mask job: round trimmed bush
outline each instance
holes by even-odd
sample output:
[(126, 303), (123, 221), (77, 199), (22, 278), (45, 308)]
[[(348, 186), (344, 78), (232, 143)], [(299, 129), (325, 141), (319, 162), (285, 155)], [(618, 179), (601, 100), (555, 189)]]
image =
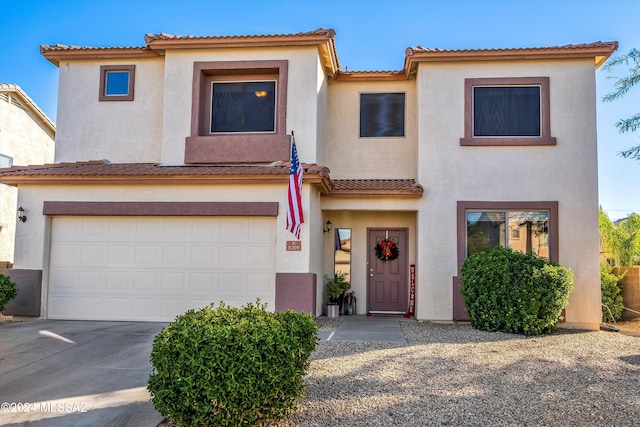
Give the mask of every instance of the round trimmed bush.
[(8, 276), (0, 274), (0, 312), (5, 311), (6, 303), (17, 296), (17, 290), (16, 283), (12, 282)]
[(216, 310), (212, 305), (197, 311), (191, 310), (177, 318), (160, 332), (155, 338), (151, 354), (152, 373), (149, 378), (148, 385), (154, 407), (164, 416), (182, 426), (250, 426), (262, 424), (266, 420), (282, 419), (296, 409), (298, 399), (303, 395), (305, 387), (303, 378), (309, 365), (309, 358), (317, 344), (317, 324), (311, 314), (290, 311), (274, 313), (266, 311), (266, 305), (258, 302), (238, 308), (227, 306), (222, 302)]
[(574, 284), (574, 274), (568, 269), (531, 254), (524, 254), (499, 245), (489, 250), (475, 254), (466, 259), (462, 267), (462, 295), (473, 327), (489, 331), (498, 331), (528, 335), (538, 335), (555, 331), (562, 312), (568, 303), (569, 296)]

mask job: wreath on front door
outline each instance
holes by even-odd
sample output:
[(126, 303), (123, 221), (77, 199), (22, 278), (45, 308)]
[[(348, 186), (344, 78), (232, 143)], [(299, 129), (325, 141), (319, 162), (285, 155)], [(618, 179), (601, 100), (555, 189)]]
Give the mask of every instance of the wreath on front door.
[(396, 244), (391, 239), (387, 238), (388, 239), (382, 239), (377, 243), (375, 248), (376, 256), (379, 259), (386, 262), (392, 261), (398, 258), (399, 254), (399, 250)]

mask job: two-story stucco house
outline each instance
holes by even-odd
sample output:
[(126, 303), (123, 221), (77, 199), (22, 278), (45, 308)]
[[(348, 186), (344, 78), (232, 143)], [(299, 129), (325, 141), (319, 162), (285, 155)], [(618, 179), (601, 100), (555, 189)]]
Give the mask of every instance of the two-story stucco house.
[[(59, 67), (59, 99), (55, 165), (13, 169), (0, 173), (0, 182), (19, 186), (19, 203), (29, 210), (29, 220), (17, 230), (14, 272), (42, 284), (41, 316), (56, 319), (170, 320), (187, 309), (222, 300), (234, 306), (260, 298), (274, 310), (293, 308), (321, 315), (327, 301), (324, 278), (338, 270), (347, 274), (357, 298), (357, 314), (392, 313), (440, 322), (466, 318), (459, 291), (459, 270), (466, 255), (499, 244), (545, 256), (573, 270), (577, 281), (566, 312), (566, 326), (597, 329), (601, 321), (598, 249), (595, 70), (618, 48), (615, 42), (535, 48), (471, 50), (407, 49), (402, 70), (354, 72), (341, 70), (332, 29), (297, 34), (211, 37), (147, 35), (142, 47), (103, 47), (41, 46), (43, 56)], [(291, 133), (303, 168), (302, 207), (304, 218), (299, 239), (286, 229)]]
[[(44, 164), (54, 162), (55, 125), (27, 94), (17, 84), (0, 83), (0, 168), (5, 168), (14, 165)], [(13, 263), (14, 258), (14, 247), (17, 213), (17, 187), (0, 183), (0, 271), (5, 264)]]

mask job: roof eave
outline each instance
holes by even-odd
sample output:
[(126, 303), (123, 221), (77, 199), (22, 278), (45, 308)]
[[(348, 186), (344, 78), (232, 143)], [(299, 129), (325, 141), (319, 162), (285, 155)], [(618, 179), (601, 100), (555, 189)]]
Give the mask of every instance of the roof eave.
[(578, 47), (572, 48), (564, 47), (537, 49), (476, 50), (445, 51), (435, 50), (418, 50), (410, 48), (406, 49), (405, 64), (405, 69), (408, 75), (414, 74), (419, 62), (451, 62), (474, 61), (493, 61), (526, 60), (565, 59), (593, 59), (596, 68), (606, 61), (618, 48), (618, 42), (607, 42), (591, 47)]
[(137, 48), (92, 48), (88, 49), (82, 48), (61, 48), (53, 46), (41, 45), (40, 50), (41, 55), (58, 67), (61, 61), (68, 60), (99, 59), (121, 59), (144, 58), (156, 58), (160, 53), (143, 47)]

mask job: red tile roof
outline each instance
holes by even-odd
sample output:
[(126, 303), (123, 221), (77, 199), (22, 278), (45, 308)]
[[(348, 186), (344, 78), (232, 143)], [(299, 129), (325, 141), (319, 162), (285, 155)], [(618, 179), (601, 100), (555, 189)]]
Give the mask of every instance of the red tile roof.
[(373, 196), (371, 195), (384, 196), (421, 197), (424, 191), (423, 187), (413, 179), (341, 179), (332, 181), (333, 189), (330, 196), (343, 196), (347, 197), (360, 196)]
[[(103, 160), (85, 162), (22, 166), (15, 166), (8, 168), (0, 168), (0, 182), (13, 185), (19, 185), (24, 183), (113, 185), (120, 184), (171, 184), (220, 183), (246, 183), (250, 184), (271, 183), (282, 183), (287, 180), (289, 172), (289, 162), (276, 162), (270, 165), (210, 165), (166, 166), (150, 163), (112, 163)], [(318, 184), (323, 194), (331, 196), (382, 197), (392, 196), (413, 197), (421, 197), (424, 189), (412, 179), (350, 179), (330, 180), (329, 168), (313, 164), (303, 164), (305, 182)]]
[(131, 47), (99, 47), (55, 45), (41, 45), (40, 50), (42, 55), (57, 66), (62, 59), (125, 58), (157, 56), (167, 49), (234, 47), (277, 47), (307, 45), (317, 45), (324, 65), (328, 75), (345, 80), (396, 80), (414, 77), (418, 62), (524, 59), (594, 58), (596, 67), (600, 66), (618, 47), (618, 42), (599, 42), (543, 47), (472, 49), (453, 50), (433, 48), (410, 47), (405, 50), (405, 58), (402, 70), (376, 71), (341, 71), (335, 43), (336, 32), (332, 29), (320, 28), (312, 31), (289, 34), (212, 36), (174, 35), (164, 33), (144, 35), (145, 46)]

